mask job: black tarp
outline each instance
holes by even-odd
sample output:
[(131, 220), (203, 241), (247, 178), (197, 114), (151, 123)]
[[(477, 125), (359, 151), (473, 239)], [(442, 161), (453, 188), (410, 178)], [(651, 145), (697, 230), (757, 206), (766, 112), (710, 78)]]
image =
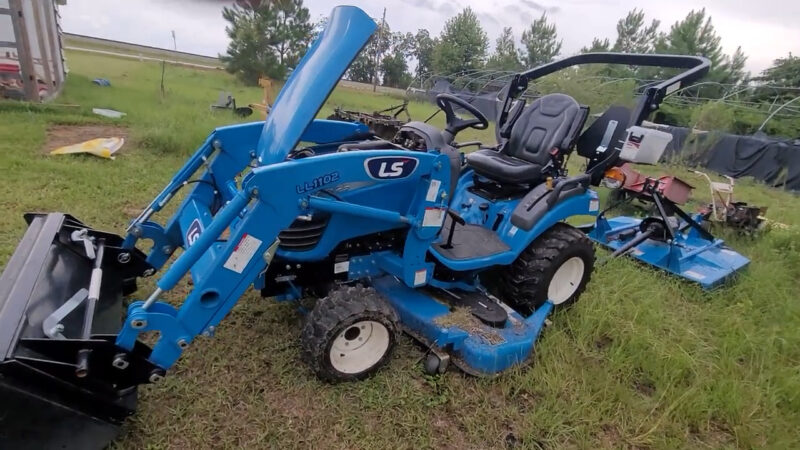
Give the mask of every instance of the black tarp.
[(734, 177), (751, 177), (776, 187), (783, 187), (789, 190), (800, 192), (800, 139), (786, 139), (774, 138), (764, 135), (744, 136), (714, 132), (692, 133), (688, 128), (665, 126), (659, 126), (660, 130), (668, 132), (673, 135), (673, 140), (668, 146), (662, 159), (684, 162), (689, 165), (705, 167), (717, 173)]

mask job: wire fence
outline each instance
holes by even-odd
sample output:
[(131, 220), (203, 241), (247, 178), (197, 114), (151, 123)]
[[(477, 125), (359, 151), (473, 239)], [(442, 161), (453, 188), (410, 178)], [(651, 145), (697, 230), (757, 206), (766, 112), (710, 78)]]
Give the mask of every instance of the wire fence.
[[(765, 118), (761, 128), (770, 120), (779, 119), (800, 119), (800, 88), (779, 86), (753, 82), (736, 84), (705, 81), (676, 90), (664, 99), (665, 104), (680, 107), (691, 107), (716, 102), (737, 110), (747, 111)], [(407, 89), (407, 94), (413, 96), (427, 96), (438, 85), (466, 94), (481, 96), (498, 93), (512, 78), (518, 72), (490, 69), (480, 69), (448, 73), (436, 73), (416, 78)], [(523, 95), (529, 98), (535, 98), (545, 93), (551, 88), (568, 83), (588, 94), (604, 94), (608, 89), (630, 86), (627, 94), (633, 98), (657, 80), (633, 77), (619, 77), (599, 75), (583, 75), (578, 71), (568, 71), (552, 78), (547, 77), (530, 84)]]

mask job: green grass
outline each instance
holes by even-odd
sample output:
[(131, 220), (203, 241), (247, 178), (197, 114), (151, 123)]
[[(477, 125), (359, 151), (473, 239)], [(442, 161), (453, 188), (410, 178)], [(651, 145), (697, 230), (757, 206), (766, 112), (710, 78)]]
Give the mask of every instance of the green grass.
[[(719, 232), (735, 248), (753, 261), (731, 286), (710, 293), (623, 258), (598, 267), (586, 293), (574, 308), (557, 314), (539, 342), (531, 365), (489, 380), (467, 377), (455, 371), (436, 377), (423, 376), (419, 362), (424, 352), (405, 337), (388, 368), (371, 379), (355, 384), (330, 385), (318, 382), (298, 358), (298, 336), (302, 317), (290, 306), (260, 298), (256, 292), (246, 293), (212, 339), (198, 339), (161, 384), (141, 388), (139, 412), (127, 423), (116, 447), (129, 448), (309, 447), (314, 448), (653, 448), (797, 448), (800, 444), (800, 285), (800, 233), (796, 226), (754, 238)], [(236, 121), (229, 112), (208, 112), (219, 90), (232, 90), (240, 104), (261, 99), (260, 89), (240, 86), (229, 74), (167, 67), (165, 99), (159, 94), (160, 65), (67, 52), (71, 73), (59, 103), (79, 103), (79, 109), (0, 103), (0, 167), (4, 168), (0, 191), (0, 266), (8, 260), (25, 228), (21, 213), (32, 210), (64, 210), (98, 227), (121, 231), (125, 225), (159, 190), (214, 127)], [(130, 139), (115, 161), (85, 156), (45, 156), (41, 150), (49, 124), (119, 123), (129, 127)], [(800, 201), (797, 196), (744, 180), (735, 187), (740, 199), (769, 207), (768, 217), (786, 224), (800, 224)], [(351, 109), (379, 110), (398, 101), (394, 98), (338, 88), (320, 114), (326, 116), (336, 104)], [(104, 121), (90, 113), (91, 107), (109, 107), (129, 113), (121, 122)], [(422, 120), (435, 109), (429, 104), (411, 103), (412, 117)], [(112, 87), (100, 88), (89, 83), (95, 76), (111, 79)], [(705, 185), (697, 179), (695, 199), (707, 201)], [(679, 166), (666, 169), (692, 182), (695, 178)], [(465, 134), (462, 139), (491, 138), (491, 132)], [(170, 298), (179, 301), (180, 288)]]

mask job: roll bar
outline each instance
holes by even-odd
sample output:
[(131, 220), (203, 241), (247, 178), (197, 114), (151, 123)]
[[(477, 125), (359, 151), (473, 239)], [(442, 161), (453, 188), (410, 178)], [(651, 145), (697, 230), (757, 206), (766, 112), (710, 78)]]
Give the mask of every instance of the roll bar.
[(640, 125), (649, 114), (656, 110), (667, 95), (681, 88), (693, 83), (707, 74), (711, 65), (710, 60), (702, 56), (624, 53), (600, 52), (596, 53), (585, 53), (572, 56), (539, 66), (515, 75), (509, 83), (508, 94), (504, 100), (503, 106), (497, 121), (498, 127), (503, 125), (515, 100), (527, 89), (529, 82), (569, 67), (586, 64), (610, 64), (674, 68), (686, 70), (664, 81), (646, 87), (639, 102), (633, 112), (631, 119), (631, 125)]

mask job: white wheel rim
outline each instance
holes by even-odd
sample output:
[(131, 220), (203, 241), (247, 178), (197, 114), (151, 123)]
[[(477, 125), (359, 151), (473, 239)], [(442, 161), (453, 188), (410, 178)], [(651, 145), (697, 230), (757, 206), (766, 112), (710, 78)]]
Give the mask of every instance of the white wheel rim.
[(380, 361), (389, 349), (390, 341), (390, 335), (388, 329), (381, 323), (374, 321), (359, 321), (341, 331), (334, 340), (329, 353), (331, 364), (335, 370), (347, 374), (357, 374), (368, 370)]
[(575, 256), (563, 262), (551, 279), (548, 288), (548, 299), (555, 305), (561, 304), (569, 299), (575, 293), (579, 286), (583, 277), (585, 269), (584, 261), (579, 256)]

